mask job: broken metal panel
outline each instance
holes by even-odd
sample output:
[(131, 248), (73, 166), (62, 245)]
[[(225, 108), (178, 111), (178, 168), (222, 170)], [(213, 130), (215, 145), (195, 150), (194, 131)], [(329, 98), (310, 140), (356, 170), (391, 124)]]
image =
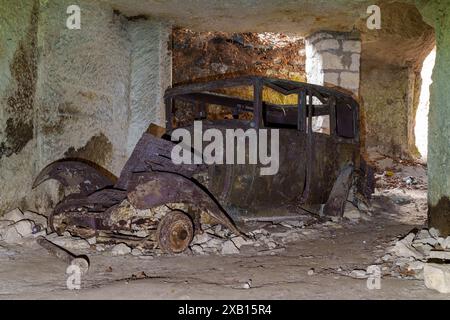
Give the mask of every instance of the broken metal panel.
[(176, 173), (184, 176), (189, 177), (205, 168), (204, 165), (189, 164), (177, 165), (174, 164), (171, 159), (171, 152), (176, 143), (166, 140), (154, 136), (145, 132), (137, 144), (129, 159), (122, 170), (120, 177), (115, 187), (119, 189), (125, 190), (128, 188), (128, 184), (134, 172), (143, 172), (160, 171)]
[(139, 209), (145, 209), (159, 206), (168, 203), (176, 202), (191, 203), (209, 213), (216, 220), (237, 234), (241, 234), (227, 214), (214, 198), (211, 194), (209, 194), (193, 181), (180, 175), (168, 172), (146, 172), (141, 173), (134, 173), (128, 186), (128, 199), (133, 206)]
[(49, 165), (40, 172), (33, 184), (33, 189), (45, 181), (50, 179), (54, 179), (60, 182), (65, 187), (69, 187), (76, 190), (76, 193), (87, 195), (97, 190), (99, 190), (114, 184), (113, 179), (91, 165), (85, 162), (65, 160), (63, 161), (57, 161)]
[(354, 169), (353, 164), (347, 164), (341, 171), (333, 186), (330, 194), (323, 211), (325, 215), (330, 216), (337, 216), (341, 217), (343, 214), (349, 191), (352, 185), (352, 180)]

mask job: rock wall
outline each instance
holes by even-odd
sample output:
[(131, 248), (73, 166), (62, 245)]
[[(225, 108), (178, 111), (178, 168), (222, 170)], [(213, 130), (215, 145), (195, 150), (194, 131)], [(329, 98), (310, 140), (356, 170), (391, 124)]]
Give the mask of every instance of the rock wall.
[(361, 56), (361, 75), (360, 82), (362, 138), (365, 150), (373, 150), (392, 157), (411, 159), (419, 156), (415, 143), (414, 131), (416, 111), (418, 106), (420, 89), (420, 69), (423, 61), (434, 45), (434, 33), (432, 28), (424, 22), (420, 13), (414, 5), (396, 2), (391, 3), (380, 3), (382, 23), (380, 29), (371, 30), (367, 29), (365, 20), (361, 20), (357, 27), (361, 32), (362, 47)]
[(305, 62), (304, 41), (303, 37), (289, 36), (283, 34), (265, 33), (235, 33), (213, 32), (194, 32), (186, 29), (176, 28), (173, 33), (173, 83), (177, 84), (195, 81), (201, 81), (247, 75), (258, 75), (276, 77), (300, 81), (305, 81)]
[[(77, 2), (81, 9), (81, 30), (70, 30), (66, 28), (66, 8), (73, 3), (69, 1), (21, 1), (20, 3), (2, 0), (0, 41), (6, 50), (0, 50), (0, 62), (3, 74), (0, 78), (0, 101), (1, 105), (0, 124), (0, 187), (1, 192), (0, 213), (17, 206), (27, 209), (44, 211), (61, 197), (62, 192), (53, 182), (45, 183), (32, 192), (31, 187), (33, 179), (43, 167), (56, 160), (68, 157), (87, 159), (118, 175), (139, 137), (150, 122), (163, 123), (162, 95), (171, 78), (171, 63), (168, 42), (171, 28), (159, 21), (142, 18), (127, 18), (101, 2), (83, 0)], [(43, 196), (47, 191), (51, 191), (49, 196)]]

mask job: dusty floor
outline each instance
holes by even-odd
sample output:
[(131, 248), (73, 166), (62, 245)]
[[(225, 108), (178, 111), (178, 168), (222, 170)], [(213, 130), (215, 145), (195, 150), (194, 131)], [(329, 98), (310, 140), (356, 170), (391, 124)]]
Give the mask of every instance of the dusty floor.
[[(409, 187), (399, 181), (396, 185), (377, 190), (373, 200), (372, 216), (357, 221), (345, 219), (337, 223), (319, 223), (300, 229), (298, 241), (287, 243), (282, 251), (243, 251), (238, 255), (220, 255), (216, 254), (196, 256), (190, 255), (166, 256), (112, 256), (110, 252), (98, 252), (93, 249), (78, 253), (88, 254), (91, 262), (91, 268), (88, 274), (82, 278), (81, 290), (70, 291), (66, 287), (66, 266), (32, 241), (24, 246), (0, 244), (0, 298), (5, 299), (182, 299), (420, 299), (448, 299), (450, 296), (427, 289), (422, 280), (401, 279), (398, 274), (383, 273), (380, 290), (368, 290), (365, 279), (357, 279), (347, 276), (348, 272), (355, 269), (365, 269), (386, 253), (386, 249), (399, 237), (406, 234), (412, 229), (423, 226), (426, 220), (426, 190), (421, 187)], [(279, 225), (266, 225), (265, 229), (275, 233)], [(249, 290), (244, 288), (244, 283), (251, 283)], [(402, 176), (398, 172), (391, 180)]]

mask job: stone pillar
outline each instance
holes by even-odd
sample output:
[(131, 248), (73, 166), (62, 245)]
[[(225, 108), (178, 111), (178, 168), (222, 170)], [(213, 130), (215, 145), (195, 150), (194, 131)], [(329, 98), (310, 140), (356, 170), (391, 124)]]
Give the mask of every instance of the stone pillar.
[(131, 42), (131, 51), (130, 64), (131, 68), (130, 87), (130, 110), (127, 145), (127, 154), (130, 155), (136, 143), (151, 123), (153, 123), (165, 127), (165, 114), (164, 101), (163, 97), (166, 89), (172, 84), (172, 69), (171, 48), (168, 47), (171, 34), (171, 26), (160, 21), (148, 19), (129, 20), (127, 27)]
[[(360, 64), (361, 42), (358, 36), (352, 33), (330, 32), (318, 32), (306, 38), (305, 44), (306, 58), (306, 65), (305, 65), (307, 81), (309, 83), (327, 86), (340, 87), (348, 90), (356, 96), (359, 94)], [(319, 132), (328, 133), (330, 125), (328, 117), (317, 117), (313, 123), (313, 130)]]
[(305, 46), (306, 58), (306, 71), (307, 81), (314, 84), (337, 86), (348, 90), (358, 96), (359, 90), (361, 42), (358, 35), (353, 33), (323, 32), (318, 32), (306, 38)]
[(436, 50), (436, 60), (432, 78), (433, 82), (430, 88), (430, 100), (428, 134), (428, 207), (429, 225), (440, 230), (443, 235), (450, 235), (450, 17), (448, 14), (448, 9), (450, 1), (417, 1), (418, 7), (426, 22), (435, 27), (437, 52)]

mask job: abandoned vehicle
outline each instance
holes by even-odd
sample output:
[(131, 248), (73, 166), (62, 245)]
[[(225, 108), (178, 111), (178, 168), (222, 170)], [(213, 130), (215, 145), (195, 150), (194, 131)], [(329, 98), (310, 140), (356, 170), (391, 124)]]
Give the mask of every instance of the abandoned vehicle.
[[(358, 103), (348, 94), (326, 87), (291, 81), (252, 76), (177, 86), (166, 91), (166, 130), (153, 125), (143, 134), (117, 179), (89, 163), (72, 159), (58, 161), (47, 166), (36, 178), (34, 187), (49, 179), (56, 179), (73, 192), (57, 205), (49, 218), (50, 227), (59, 234), (65, 231), (85, 237), (91, 235), (135, 243), (144, 241), (151, 248), (158, 248), (169, 253), (183, 252), (189, 245), (195, 233), (201, 232), (201, 223), (220, 223), (239, 235), (245, 222), (250, 220), (293, 219), (300, 213), (317, 214), (324, 216), (340, 216), (350, 193), (364, 195), (353, 199), (369, 198), (373, 187), (370, 170), (360, 156)], [(180, 127), (193, 131), (193, 120), (201, 120), (204, 128), (214, 128), (223, 131), (227, 129), (279, 129), (279, 172), (273, 175), (259, 175), (260, 164), (185, 164), (175, 165), (171, 159), (171, 151), (178, 141), (171, 141), (171, 132)], [(265, 89), (293, 99), (294, 104), (275, 104), (263, 98)], [(225, 94), (232, 87), (250, 87), (253, 100)], [(314, 128), (319, 118), (328, 120), (329, 128)], [(182, 108), (184, 115), (189, 114), (192, 119), (177, 119), (176, 109)], [(270, 215), (276, 207), (277, 217)]]

